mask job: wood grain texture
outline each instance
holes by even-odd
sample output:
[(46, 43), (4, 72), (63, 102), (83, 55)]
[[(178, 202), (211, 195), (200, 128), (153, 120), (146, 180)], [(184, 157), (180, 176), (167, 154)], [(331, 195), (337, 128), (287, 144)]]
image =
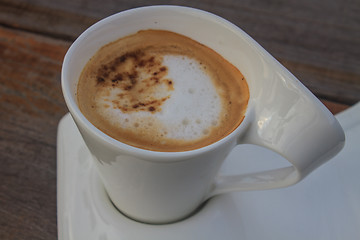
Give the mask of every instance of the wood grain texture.
[[(48, 8), (42, 4), (40, 5), (34, 5), (31, 1), (27, 2), (7, 0), (0, 0), (0, 25), (6, 26), (27, 31), (65, 40), (73, 40), (84, 31), (87, 27), (96, 22), (98, 19), (84, 15), (77, 14), (76, 12), (66, 11), (56, 8)], [(61, 3), (61, 0), (56, 2)], [(42, 1), (45, 3), (48, 1)]]
[(146, 1), (140, 0), (129, 1), (125, 0), (80, 1), (66, 0), (59, 1), (31, 0), (0, 0), (0, 24), (69, 40), (73, 40), (84, 30), (99, 19), (123, 10), (146, 5), (165, 4), (181, 5), (199, 8), (219, 15), (229, 20), (244, 30), (281, 62), (313, 92), (319, 97), (346, 104), (353, 104), (360, 101), (360, 16), (360, 1), (352, 0), (323, 0), (314, 2), (310, 0), (299, 1), (295, 0), (279, 0), (273, 1), (255, 0), (211, 0), (193, 1), (175, 0), (171, 1), (153, 0)]
[(349, 109), (349, 105), (343, 104), (342, 104), (335, 102), (327, 100), (321, 99), (321, 102), (329, 109), (331, 113), (335, 115), (336, 114), (337, 114), (347, 109), (348, 107)]
[(0, 157), (1, 161), (0, 176), (0, 239), (56, 239), (57, 230), (56, 221), (56, 135), (58, 120), (67, 112), (60, 89), (60, 72), (62, 60), (69, 43), (0, 27), (0, 148)]

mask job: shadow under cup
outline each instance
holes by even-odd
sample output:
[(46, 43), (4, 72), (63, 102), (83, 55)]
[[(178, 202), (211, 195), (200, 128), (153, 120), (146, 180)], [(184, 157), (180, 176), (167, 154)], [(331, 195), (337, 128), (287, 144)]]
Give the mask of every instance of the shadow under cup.
[[(341, 150), (344, 142), (344, 135), (340, 126), (328, 110), (290, 73), (243, 31), (231, 23), (213, 14), (192, 8), (172, 6), (154, 6), (134, 9), (119, 13), (104, 19), (87, 29), (73, 44), (65, 56), (62, 72), (62, 87), (65, 100), (71, 114), (95, 160), (95, 164), (106, 189), (115, 206), (126, 215), (141, 222), (154, 223), (171, 223), (187, 217), (212, 196), (222, 193), (241, 190), (257, 190), (288, 186), (299, 181), (309, 173)], [(76, 98), (77, 82), (84, 67), (91, 57), (103, 46), (122, 37), (147, 29), (156, 29), (172, 31), (186, 36), (211, 48), (239, 69), (247, 81), (250, 93), (250, 97), (244, 121), (234, 131), (222, 139), (206, 147), (184, 152), (154, 152), (133, 147), (114, 140), (97, 129), (83, 116), (78, 107)], [(229, 176), (221, 179), (217, 178), (218, 171), (226, 157), (238, 143), (248, 143), (263, 146), (277, 152), (294, 165), (285, 169), (244, 176)]]

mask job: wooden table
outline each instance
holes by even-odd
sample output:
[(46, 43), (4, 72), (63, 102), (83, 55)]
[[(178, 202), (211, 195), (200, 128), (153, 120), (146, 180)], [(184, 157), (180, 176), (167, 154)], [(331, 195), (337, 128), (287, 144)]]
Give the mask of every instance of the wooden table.
[(56, 188), (56, 145), (57, 125), (61, 117), (67, 112), (60, 86), (60, 74), (63, 57), (73, 40), (85, 29), (100, 19), (113, 13), (138, 6), (169, 3), (195, 7), (215, 13), (231, 21), (246, 31), (295, 75), (335, 114), (360, 101), (360, 1), (326, 0), (313, 1), (309, 0), (248, 1), (226, 0), (183, 1), (107, 0), (86, 0), (82, 1), (64, 0), (49, 1), (45, 0), (0, 0), (0, 170), (0, 239), (57, 239)]

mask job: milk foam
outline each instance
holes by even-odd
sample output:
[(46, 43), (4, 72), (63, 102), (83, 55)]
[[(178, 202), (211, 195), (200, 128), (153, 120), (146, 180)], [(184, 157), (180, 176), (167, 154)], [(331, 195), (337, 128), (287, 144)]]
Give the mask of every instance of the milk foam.
[(150, 30), (143, 30), (110, 43), (99, 49), (86, 65), (79, 79), (77, 89), (77, 96), (79, 107), (88, 120), (101, 131), (119, 141), (133, 146), (149, 150), (170, 152), (194, 150), (209, 145), (223, 138), (232, 132), (243, 121), (249, 97), (249, 90), (244, 77), (238, 69), (216, 52), (202, 44), (180, 34), (162, 30)]
[[(212, 127), (217, 125), (221, 114), (222, 104), (219, 94), (206, 70), (206, 66), (193, 59), (186, 56), (170, 55), (164, 55), (162, 65), (167, 66), (168, 72), (166, 79), (171, 80), (173, 88), (169, 89), (165, 87), (157, 88), (157, 92), (152, 92), (153, 97), (165, 99), (161, 106), (161, 110), (156, 112), (142, 111), (136, 111), (124, 112), (116, 107), (114, 103), (122, 92), (120, 88), (115, 88), (106, 93), (104, 92), (97, 97), (98, 109), (113, 125), (130, 130), (138, 131), (141, 134), (155, 134), (154, 138), (190, 140), (195, 140), (203, 137), (209, 134)], [(143, 72), (144, 80), (149, 76)]]

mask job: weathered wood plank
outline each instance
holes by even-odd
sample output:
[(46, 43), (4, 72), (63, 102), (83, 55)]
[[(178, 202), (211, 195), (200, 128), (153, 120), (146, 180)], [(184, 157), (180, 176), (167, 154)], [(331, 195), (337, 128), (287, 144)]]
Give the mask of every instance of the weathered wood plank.
[(0, 176), (0, 239), (56, 239), (57, 234), (56, 217), (56, 143), (57, 125), (60, 117), (67, 112), (63, 99), (60, 86), (60, 72), (62, 60), (66, 50), (69, 46), (68, 42), (61, 41), (0, 27), (0, 157), (1, 161)]
[[(196, 1), (174, 0), (170, 4), (184, 5), (203, 9), (219, 15), (241, 27), (283, 64), (319, 97), (347, 104), (352, 104), (360, 100), (360, 13), (360, 2), (355, 0), (322, 0), (314, 2), (309, 0), (301, 1), (294, 0), (260, 1), (210, 0)], [(122, 10), (145, 5), (162, 4), (168, 4), (168, 1), (160, 0), (152, 0), (148, 1), (138, 0), (128, 1), (124, 0), (80, 1), (64, 0), (60, 1), (34, 0), (0, 0), (0, 24), (60, 38), (73, 40), (84, 30), (93, 23), (101, 18)]]
[(345, 104), (351, 105), (359, 101), (360, 101), (360, 74), (338, 70), (334, 70), (330, 68), (320, 67), (308, 64), (304, 64), (297, 62), (293, 62), (288, 60), (278, 59), (282, 64), (286, 67), (306, 86), (319, 98), (321, 98)]
[(0, 0), (0, 25), (6, 26), (31, 32), (45, 35), (65, 40), (73, 40), (85, 30), (89, 26), (96, 22), (99, 19), (89, 16), (78, 14), (76, 12), (66, 11), (56, 8), (48, 8), (45, 6), (19, 1), (5, 0)]
[(322, 99), (321, 98), (322, 103), (329, 109), (332, 114), (334, 114), (334, 115), (339, 113), (347, 109), (348, 107), (349, 109), (349, 105), (344, 104), (340, 104), (336, 102), (326, 100)]

